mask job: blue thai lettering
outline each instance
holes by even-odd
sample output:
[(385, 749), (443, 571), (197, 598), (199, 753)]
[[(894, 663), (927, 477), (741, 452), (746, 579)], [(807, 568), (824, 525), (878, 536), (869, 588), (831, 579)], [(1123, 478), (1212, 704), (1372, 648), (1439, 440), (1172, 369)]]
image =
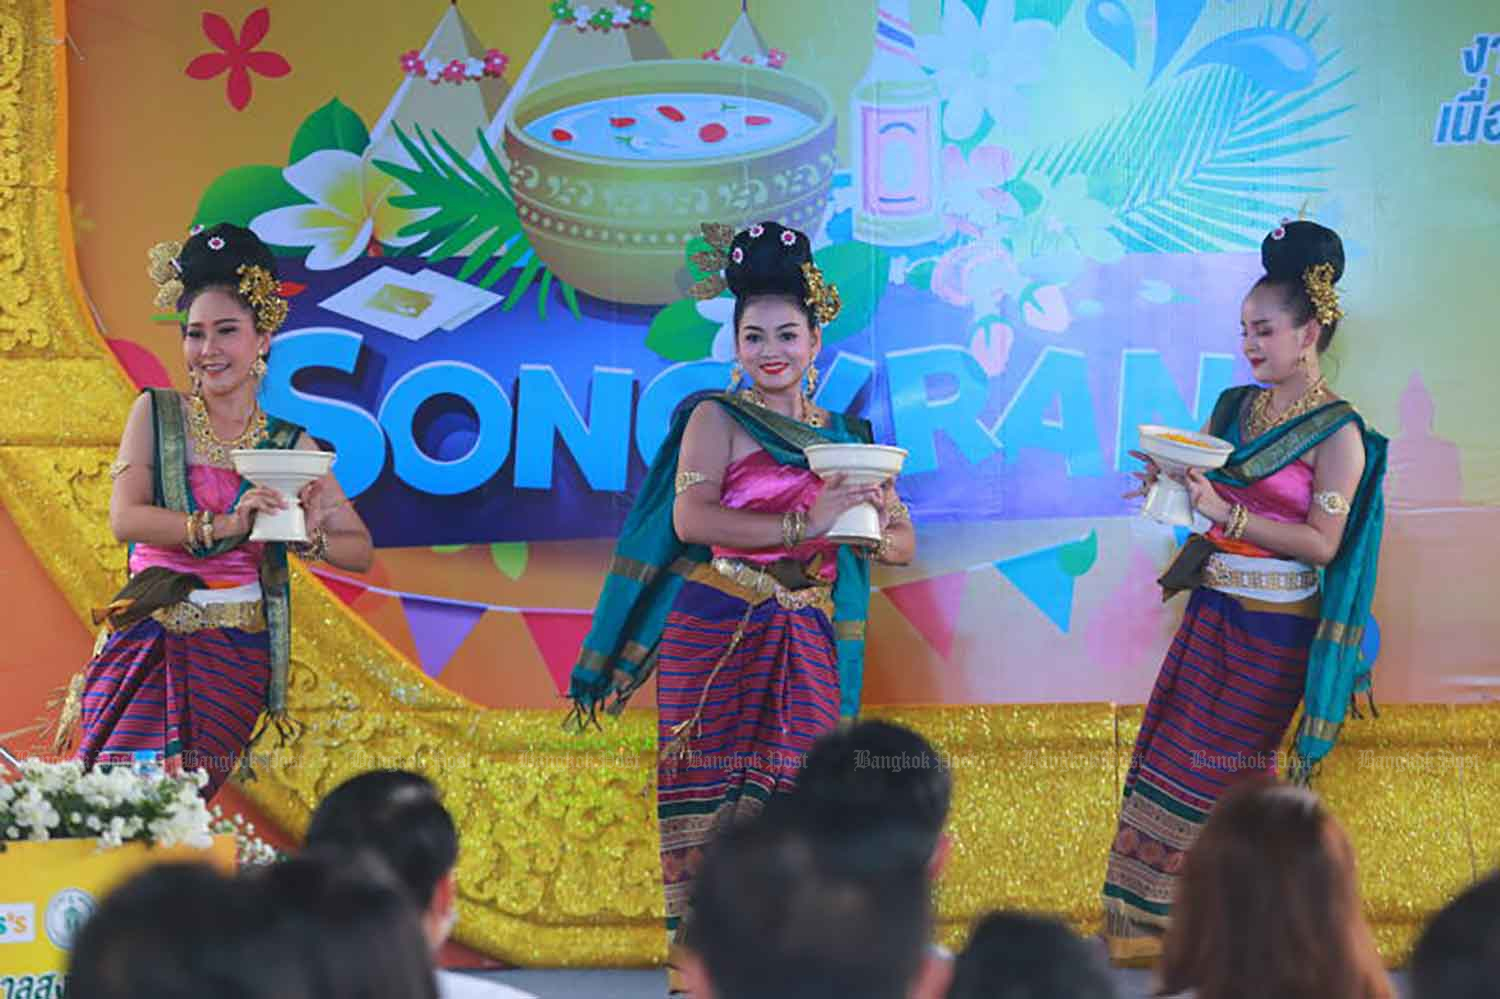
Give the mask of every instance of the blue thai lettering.
[(1500, 102), (1491, 105), (1485, 115), (1483, 139), (1488, 144), (1500, 143)]
[(1464, 72), (1471, 77), (1477, 77), (1484, 71), (1492, 40), (1491, 36), (1476, 33), (1472, 46), (1466, 48), (1461, 51), (1461, 61)]

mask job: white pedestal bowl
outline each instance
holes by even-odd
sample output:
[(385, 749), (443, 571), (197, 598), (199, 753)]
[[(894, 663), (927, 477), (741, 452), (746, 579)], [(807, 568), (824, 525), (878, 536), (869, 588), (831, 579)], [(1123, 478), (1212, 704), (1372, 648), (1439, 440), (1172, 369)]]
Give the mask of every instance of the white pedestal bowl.
[(257, 513), (250, 540), (260, 542), (309, 542), (304, 513), (297, 496), (304, 486), (328, 473), (335, 457), (333, 452), (271, 449), (237, 449), (230, 453), (236, 471), (255, 485), (273, 489), (289, 501), (287, 508), (274, 514)]
[(1195, 431), (1148, 424), (1139, 425), (1139, 438), (1141, 450), (1153, 459), (1161, 472), (1147, 494), (1142, 514), (1158, 522), (1174, 526), (1191, 527), (1194, 522), (1194, 509), (1186, 481), (1188, 469), (1208, 470), (1222, 467), (1234, 449), (1233, 445), (1219, 438)]
[[(902, 448), (884, 445), (852, 443), (832, 443), (808, 446), (805, 451), (811, 470), (825, 479), (834, 474), (843, 474), (847, 483), (880, 485), (899, 474), (908, 452)], [(863, 503), (850, 508), (838, 517), (825, 537), (836, 542), (871, 545), (879, 543), (881, 536), (878, 510), (873, 504)]]

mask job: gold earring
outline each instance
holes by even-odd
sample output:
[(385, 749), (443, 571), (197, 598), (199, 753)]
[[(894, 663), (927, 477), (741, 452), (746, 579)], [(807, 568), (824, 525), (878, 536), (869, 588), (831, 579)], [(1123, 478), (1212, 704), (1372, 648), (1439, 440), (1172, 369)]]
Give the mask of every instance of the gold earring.
[(728, 386), (728, 390), (732, 392), (738, 388), (742, 375), (742, 370), (737, 361), (731, 367), (730, 378)]
[(202, 379), (200, 374), (196, 371), (190, 371), (190, 382), (193, 396), (200, 398), (202, 397)]
[(815, 363), (810, 364), (806, 372), (806, 394), (811, 396), (815, 391), (819, 375), (817, 367)]
[(252, 376), (258, 380), (264, 378), (268, 370), (266, 356), (261, 354), (254, 360), (250, 366), (250, 372)]

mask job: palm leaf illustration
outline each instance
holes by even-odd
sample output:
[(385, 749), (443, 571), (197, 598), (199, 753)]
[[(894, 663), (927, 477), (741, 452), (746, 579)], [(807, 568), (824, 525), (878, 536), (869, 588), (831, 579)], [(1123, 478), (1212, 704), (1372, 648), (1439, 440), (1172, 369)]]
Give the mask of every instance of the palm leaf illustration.
[[(1325, 108), (1317, 103), (1347, 81), (1352, 70), (1324, 80), (1338, 50), (1321, 58), (1314, 83), (1300, 91), (1284, 92), (1266, 88), (1233, 66), (1209, 66), (1186, 71), (1142, 103), (1090, 133), (1053, 148), (1034, 151), (1017, 171), (1021, 178), (1032, 172), (1056, 181), (1076, 173), (1114, 183), (1109, 199), (1116, 212), (1115, 234), (1131, 252), (1217, 252), (1257, 246), (1265, 232), (1284, 217), (1297, 215), (1309, 196), (1327, 189), (1320, 182), (1329, 169), (1307, 161), (1306, 154), (1346, 138), (1328, 127), (1354, 105)], [(1278, 18), (1270, 8), (1261, 22), (1299, 34), (1309, 45), (1323, 27), (1323, 20), (1303, 31), (1309, 4), (1288, 0)]]

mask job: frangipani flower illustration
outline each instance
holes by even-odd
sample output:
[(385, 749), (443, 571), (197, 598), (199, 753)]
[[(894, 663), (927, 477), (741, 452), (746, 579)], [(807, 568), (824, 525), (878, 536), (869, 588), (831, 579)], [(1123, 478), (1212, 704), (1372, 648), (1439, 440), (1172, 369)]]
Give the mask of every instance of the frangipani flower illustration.
[(251, 223), (252, 230), (269, 244), (311, 248), (305, 263), (310, 270), (333, 270), (348, 264), (366, 251), (373, 241), (390, 246), (404, 246), (416, 241), (419, 236), (400, 236), (401, 228), (423, 217), (421, 212), (392, 206), (391, 197), (409, 193), (405, 185), (376, 168), (368, 151), (362, 156), (345, 150), (325, 149), (310, 154), (282, 171), (289, 184), (314, 203), (273, 209), (258, 216)]

